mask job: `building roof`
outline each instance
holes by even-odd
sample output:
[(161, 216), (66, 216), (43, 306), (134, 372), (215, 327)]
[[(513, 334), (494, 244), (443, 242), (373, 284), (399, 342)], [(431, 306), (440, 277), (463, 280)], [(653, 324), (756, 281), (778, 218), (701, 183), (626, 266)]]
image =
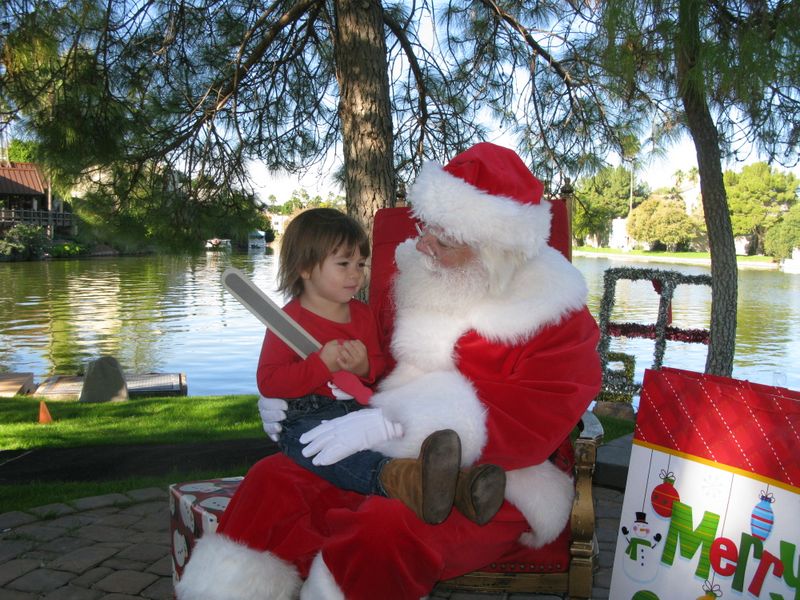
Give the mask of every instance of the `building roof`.
[(45, 195), (47, 187), (44, 178), (38, 166), (33, 163), (13, 163), (0, 164), (0, 195)]

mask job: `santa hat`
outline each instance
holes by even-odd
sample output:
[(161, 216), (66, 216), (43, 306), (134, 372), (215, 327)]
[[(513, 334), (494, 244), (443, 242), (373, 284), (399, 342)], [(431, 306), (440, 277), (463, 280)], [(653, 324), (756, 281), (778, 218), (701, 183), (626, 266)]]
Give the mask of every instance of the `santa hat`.
[(543, 185), (531, 172), (514, 151), (491, 143), (479, 143), (454, 158), (444, 167), (435, 162), (428, 162), (423, 165), (408, 195), (414, 216), (427, 224), (441, 227), (449, 237), (476, 247), (486, 244), (498, 248), (522, 252), (527, 257), (535, 256), (550, 237), (550, 202), (542, 202)]

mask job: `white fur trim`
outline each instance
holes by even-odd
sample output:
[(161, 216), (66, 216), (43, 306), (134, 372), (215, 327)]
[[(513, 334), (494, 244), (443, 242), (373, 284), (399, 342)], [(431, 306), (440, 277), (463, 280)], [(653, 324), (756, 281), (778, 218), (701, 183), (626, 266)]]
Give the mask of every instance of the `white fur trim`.
[[(519, 343), (533, 336), (542, 328), (558, 323), (564, 316), (585, 306), (589, 290), (582, 274), (556, 250), (546, 247), (538, 256), (519, 267), (502, 294), (495, 296), (486, 293), (470, 305), (461, 305), (456, 313), (449, 309), (426, 309), (432, 303), (425, 299), (426, 291), (415, 285), (401, 286), (399, 282), (395, 290), (397, 312), (392, 340), (392, 352), (398, 361), (413, 366), (421, 372), (454, 368), (454, 347), (459, 338), (468, 331), (474, 330), (491, 341), (512, 344)], [(412, 240), (397, 246), (396, 260), (401, 271), (399, 277), (416, 276), (412, 263), (420, 258)], [(407, 298), (403, 294), (415, 296)]]
[(190, 559), (181, 579), (175, 587), (177, 600), (291, 600), (295, 598), (302, 581), (294, 566), (268, 552), (260, 552), (235, 542), (224, 536), (212, 533), (204, 535), (197, 543), (191, 554)]
[(315, 557), (312, 563), (308, 577), (300, 590), (300, 600), (345, 600), (345, 596), (336, 583), (320, 552)]
[(538, 204), (526, 204), (506, 196), (492, 195), (449, 173), (437, 162), (427, 162), (422, 166), (414, 183), (409, 189), (408, 198), (415, 216), (424, 222), (442, 227), (448, 235), (472, 246), (487, 244), (510, 250), (519, 250), (529, 257), (535, 256), (546, 243), (550, 235), (551, 209), (549, 202), (543, 200)]
[(545, 545), (556, 539), (563, 530), (569, 520), (574, 497), (574, 486), (572, 478), (549, 462), (546, 461), (540, 464), (507, 472), (505, 497), (523, 514), (533, 531), (521, 535), (519, 542), (530, 547), (537, 548)]
[(476, 392), (470, 382), (457, 371), (443, 371), (428, 373), (405, 379), (403, 372), (396, 370), (386, 379), (379, 392), (373, 394), (370, 404), (383, 409), (386, 418), (403, 426), (403, 438), (382, 443), (373, 449), (389, 456), (412, 458), (417, 457), (422, 443), (426, 437), (435, 431), (443, 429), (452, 429), (458, 433), (461, 440), (463, 465), (470, 465), (479, 457), (486, 442), (486, 409), (478, 399)]
[(470, 327), (490, 340), (514, 344), (534, 336), (541, 328), (558, 323), (564, 316), (585, 306), (588, 294), (586, 283), (581, 273), (558, 251), (548, 246), (542, 249), (540, 255), (519, 269), (503, 294), (495, 297), (489, 297), (471, 310), (468, 318)]

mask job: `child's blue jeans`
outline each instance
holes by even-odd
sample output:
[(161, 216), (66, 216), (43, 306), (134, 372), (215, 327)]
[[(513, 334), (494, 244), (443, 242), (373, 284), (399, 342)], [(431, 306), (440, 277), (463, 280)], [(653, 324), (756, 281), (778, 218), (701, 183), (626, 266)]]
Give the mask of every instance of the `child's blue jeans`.
[(375, 451), (360, 451), (336, 463), (326, 466), (317, 466), (312, 463), (313, 457), (309, 458), (302, 455), (303, 444), (298, 439), (306, 432), (314, 428), (324, 420), (331, 420), (363, 408), (354, 400), (338, 400), (319, 395), (310, 395), (301, 398), (286, 400), (289, 406), (286, 419), (281, 423), (282, 429), (278, 443), (282, 451), (299, 465), (318, 475), (338, 488), (369, 495), (386, 495), (379, 481), (379, 475), (383, 465), (391, 459)]

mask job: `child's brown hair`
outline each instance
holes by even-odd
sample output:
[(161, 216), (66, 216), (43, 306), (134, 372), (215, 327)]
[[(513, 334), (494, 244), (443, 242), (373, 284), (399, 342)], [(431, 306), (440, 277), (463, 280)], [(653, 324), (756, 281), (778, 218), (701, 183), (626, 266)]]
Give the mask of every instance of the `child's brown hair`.
[(317, 208), (304, 211), (295, 217), (288, 225), (282, 237), (278, 275), (278, 291), (296, 298), (304, 291), (302, 273), (321, 265), (329, 255), (344, 247), (353, 253), (358, 249), (365, 260), (370, 254), (369, 236), (355, 219), (337, 210), (329, 208)]

